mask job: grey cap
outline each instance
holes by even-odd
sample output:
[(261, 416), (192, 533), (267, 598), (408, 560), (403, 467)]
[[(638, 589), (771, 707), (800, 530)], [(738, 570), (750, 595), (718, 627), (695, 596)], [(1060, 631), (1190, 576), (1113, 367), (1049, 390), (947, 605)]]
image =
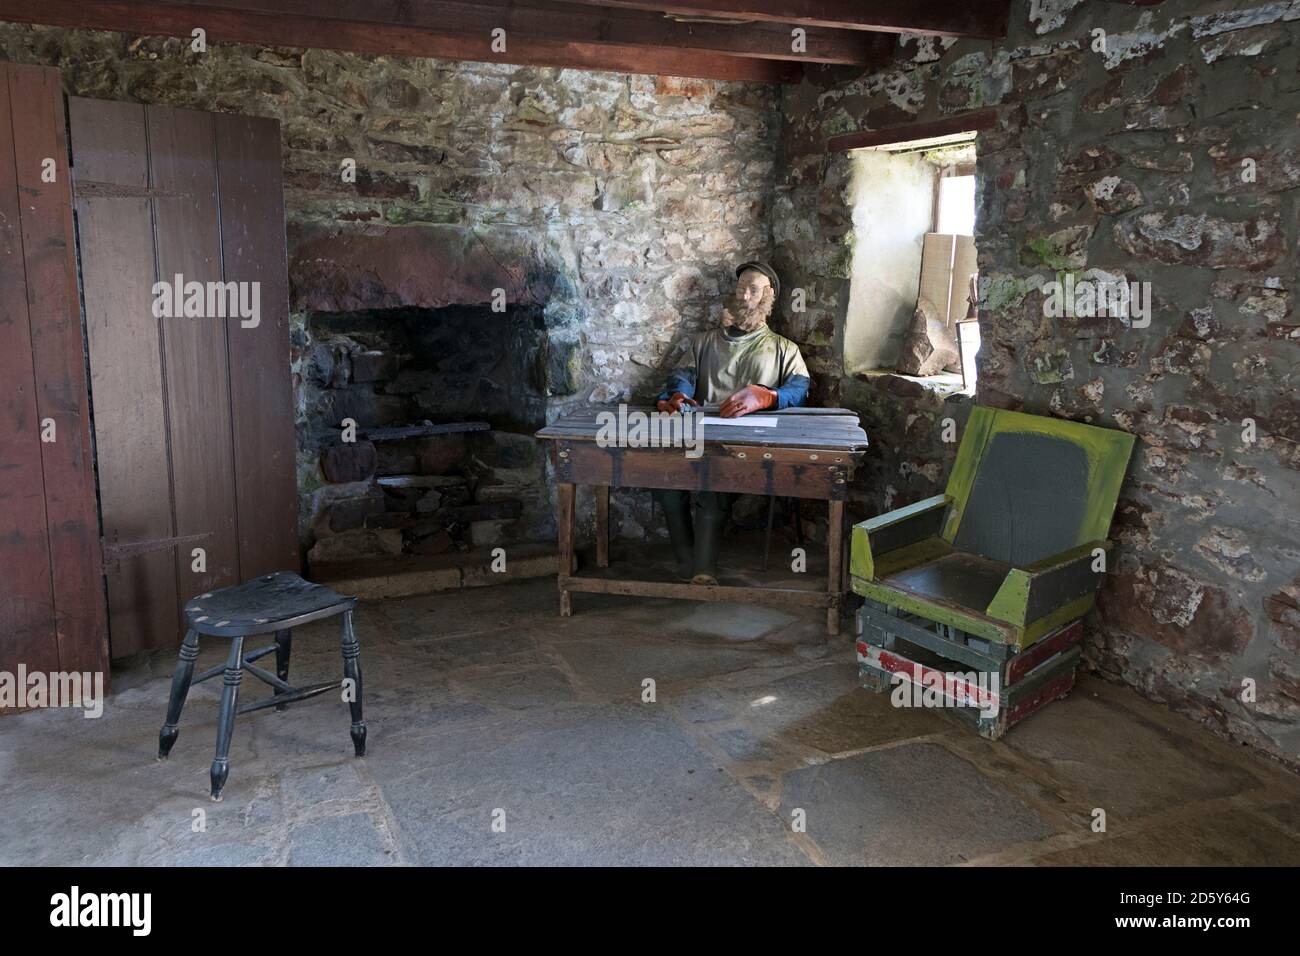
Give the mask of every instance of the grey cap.
[(743, 272), (751, 269), (759, 272), (768, 277), (773, 288), (775, 297), (779, 300), (780, 292), (780, 281), (774, 269), (765, 263), (754, 261), (744, 262), (737, 268), (735, 273), (738, 279)]

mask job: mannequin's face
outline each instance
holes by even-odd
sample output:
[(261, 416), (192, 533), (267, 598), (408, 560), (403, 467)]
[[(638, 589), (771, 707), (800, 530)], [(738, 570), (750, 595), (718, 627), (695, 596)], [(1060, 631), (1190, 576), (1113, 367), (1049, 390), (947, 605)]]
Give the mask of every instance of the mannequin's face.
[(738, 277), (735, 289), (723, 312), (723, 325), (735, 334), (751, 332), (764, 324), (771, 313), (775, 303), (775, 292), (768, 277), (757, 270), (746, 270)]
[(747, 309), (752, 310), (761, 302), (765, 291), (771, 289), (770, 279), (762, 273), (755, 270), (747, 270), (738, 277), (735, 292), (736, 299), (743, 304)]

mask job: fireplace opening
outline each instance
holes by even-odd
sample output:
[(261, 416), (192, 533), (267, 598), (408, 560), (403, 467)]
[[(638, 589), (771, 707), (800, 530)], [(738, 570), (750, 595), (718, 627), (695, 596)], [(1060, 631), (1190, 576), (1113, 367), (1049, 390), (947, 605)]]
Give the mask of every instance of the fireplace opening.
[(521, 432), (533, 431), (544, 425), (545, 401), (530, 372), (543, 328), (542, 310), (534, 306), (510, 306), (502, 313), (485, 306), (453, 306), (435, 309), (410, 307), (353, 312), (309, 313), (305, 327), (313, 342), (312, 359), (320, 359), (309, 384), (318, 386), (318, 406), (310, 412), (314, 428), (334, 430), (344, 418), (352, 418), (363, 428), (392, 427), (422, 422), (486, 421), (495, 428)]
[(439, 308), (407, 307), (307, 314), (301, 331), (299, 409), (300, 463), (314, 472), (304, 497), (304, 539), (312, 567), (379, 559), (452, 554), (548, 538), (551, 528), (541, 449), (533, 434), (545, 421), (548, 355), (543, 310), (535, 305), (512, 305), (499, 312), (487, 306), (455, 306)]

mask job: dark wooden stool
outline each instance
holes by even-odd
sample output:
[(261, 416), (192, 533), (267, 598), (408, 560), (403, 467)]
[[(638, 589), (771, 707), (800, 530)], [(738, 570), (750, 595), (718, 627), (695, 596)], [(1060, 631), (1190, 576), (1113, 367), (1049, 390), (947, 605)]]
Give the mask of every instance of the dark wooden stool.
[[(359, 661), (359, 646), (351, 623), (356, 598), (342, 596), (321, 585), (311, 583), (290, 572), (279, 572), (199, 596), (186, 603), (184, 613), (188, 628), (173, 677), (166, 720), (159, 734), (159, 760), (166, 759), (178, 736), (178, 723), (190, 686), (223, 674), (224, 686), (220, 706), (215, 755), (210, 771), (212, 800), (220, 800), (229, 772), (229, 751), (236, 715), (273, 706), (283, 712), (287, 704), (317, 696), (351, 681), (351, 735), (357, 757), (365, 755), (366, 726), (362, 714), (362, 676)], [(296, 688), (287, 683), (293, 627), (342, 614), (343, 679)], [(228, 662), (193, 677), (200, 634), (231, 639)], [(273, 687), (273, 697), (237, 707), (239, 687), (245, 671)], [(275, 644), (245, 654), (243, 649), (245, 637), (275, 633)], [(276, 656), (276, 675), (254, 665), (253, 661), (274, 652)]]

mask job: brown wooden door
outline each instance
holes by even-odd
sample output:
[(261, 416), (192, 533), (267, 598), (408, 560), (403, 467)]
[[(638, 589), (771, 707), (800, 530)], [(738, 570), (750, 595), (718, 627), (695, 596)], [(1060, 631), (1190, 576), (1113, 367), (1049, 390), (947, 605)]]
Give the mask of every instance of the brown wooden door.
[(16, 675), (20, 663), (29, 671), (107, 671), (107, 644), (81, 324), (78, 302), (64, 102), (58, 70), (0, 62), (0, 670)]
[[(287, 275), (278, 123), (271, 120), (71, 97), (69, 111), (104, 540), (123, 543), (204, 534), (201, 540), (111, 563), (106, 572), (112, 657), (172, 645), (180, 639), (180, 607), (192, 596), (275, 570), (299, 570), (295, 453), (287, 304)], [(213, 308), (209, 290), (200, 316), (156, 316), (156, 281), (216, 290), (219, 298), (230, 283), (256, 283), (257, 320)], [(193, 549), (203, 549), (203, 566), (197, 570)]]

